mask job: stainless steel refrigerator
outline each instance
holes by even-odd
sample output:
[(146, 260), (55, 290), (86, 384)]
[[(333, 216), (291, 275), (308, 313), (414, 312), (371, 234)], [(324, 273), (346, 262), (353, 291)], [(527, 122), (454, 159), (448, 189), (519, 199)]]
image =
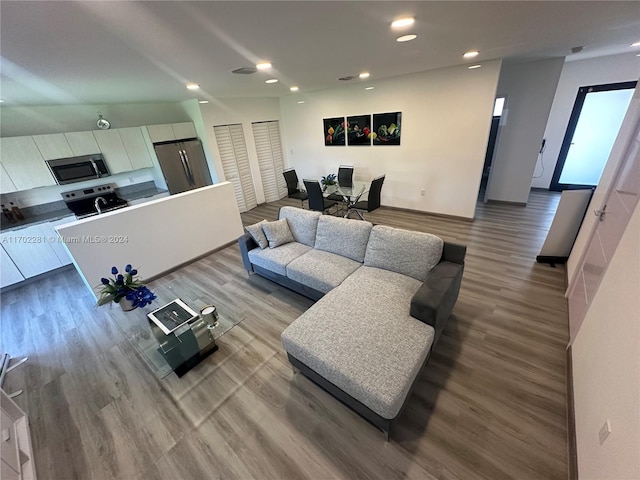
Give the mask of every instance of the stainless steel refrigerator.
[(202, 145), (198, 139), (191, 140), (159, 143), (154, 145), (155, 151), (167, 185), (170, 195), (213, 184)]

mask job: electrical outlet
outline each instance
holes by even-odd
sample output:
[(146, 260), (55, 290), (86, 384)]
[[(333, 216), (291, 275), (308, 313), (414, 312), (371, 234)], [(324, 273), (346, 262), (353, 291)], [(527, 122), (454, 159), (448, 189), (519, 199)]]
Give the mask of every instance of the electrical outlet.
[(610, 421), (607, 419), (604, 424), (601, 428), (599, 432), (599, 441), (602, 446), (603, 442), (607, 439), (611, 432), (611, 428)]
[(425, 196), (425, 189), (421, 189), (420, 194), (421, 196)]

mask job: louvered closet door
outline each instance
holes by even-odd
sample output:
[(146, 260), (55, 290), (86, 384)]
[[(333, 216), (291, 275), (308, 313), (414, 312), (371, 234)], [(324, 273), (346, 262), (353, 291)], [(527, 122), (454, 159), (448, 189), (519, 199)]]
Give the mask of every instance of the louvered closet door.
[(258, 122), (252, 124), (261, 177), (263, 184), (266, 202), (270, 202), (275, 201), (287, 196), (287, 189), (283, 174), (284, 165), (278, 120), (268, 122)]
[(214, 132), (216, 137), (220, 158), (224, 170), (225, 178), (233, 184), (236, 198), (240, 212), (245, 212), (257, 206), (257, 202), (249, 162), (242, 126), (240, 123), (232, 125), (214, 126)]

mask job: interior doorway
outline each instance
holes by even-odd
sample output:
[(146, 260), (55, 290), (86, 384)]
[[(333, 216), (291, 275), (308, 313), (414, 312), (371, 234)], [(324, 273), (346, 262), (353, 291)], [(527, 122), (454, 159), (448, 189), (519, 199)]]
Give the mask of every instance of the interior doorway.
[(485, 157), (479, 193), (478, 199), (484, 201), (486, 189), (488, 182), (492, 161), (493, 161), (500, 123), (501, 118), (503, 114), (506, 98), (504, 97), (497, 97), (495, 100), (490, 131), (488, 141)]
[(559, 191), (570, 189), (583, 189), (597, 186), (630, 102), (637, 82), (633, 81), (610, 84), (580, 87), (572, 111), (550, 186), (550, 190)]

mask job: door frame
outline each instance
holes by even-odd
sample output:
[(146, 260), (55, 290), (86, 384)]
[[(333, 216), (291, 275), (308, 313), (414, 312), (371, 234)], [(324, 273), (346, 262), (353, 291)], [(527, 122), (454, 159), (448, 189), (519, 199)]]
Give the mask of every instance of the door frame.
[(629, 81), (627, 82), (621, 82), (580, 87), (573, 107), (558, 157), (558, 160), (550, 183), (549, 190), (554, 191), (572, 190), (592, 188), (597, 185), (560, 184), (559, 181), (567, 157), (585, 100), (588, 93), (629, 89), (633, 89), (637, 86), (637, 81)]
[[(607, 164), (613, 160), (617, 162), (610, 178), (605, 184), (605, 191), (602, 197), (595, 195), (598, 193), (597, 188), (587, 210), (594, 208), (599, 209), (593, 213), (597, 215), (608, 202), (629, 159), (628, 155), (637, 136), (640, 137), (640, 102), (637, 91), (632, 98), (619, 132), (612, 148)], [(583, 285), (580, 281), (584, 264), (593, 242), (597, 240), (596, 235), (600, 222), (595, 220), (588, 227), (587, 239), (579, 255), (572, 277), (567, 279), (568, 283), (565, 295), (569, 302), (576, 289)], [(572, 318), (571, 308), (568, 311), (570, 324), (577, 322), (575, 330), (570, 332), (569, 346), (572, 345), (594, 297), (612, 259), (608, 257), (606, 265), (600, 276), (600, 281), (594, 292), (592, 298), (588, 299), (583, 311), (573, 313), (582, 318)], [(604, 176), (607, 170), (605, 165)], [(625, 234), (623, 229), (620, 235)], [(583, 222), (583, 227), (588, 224)]]

